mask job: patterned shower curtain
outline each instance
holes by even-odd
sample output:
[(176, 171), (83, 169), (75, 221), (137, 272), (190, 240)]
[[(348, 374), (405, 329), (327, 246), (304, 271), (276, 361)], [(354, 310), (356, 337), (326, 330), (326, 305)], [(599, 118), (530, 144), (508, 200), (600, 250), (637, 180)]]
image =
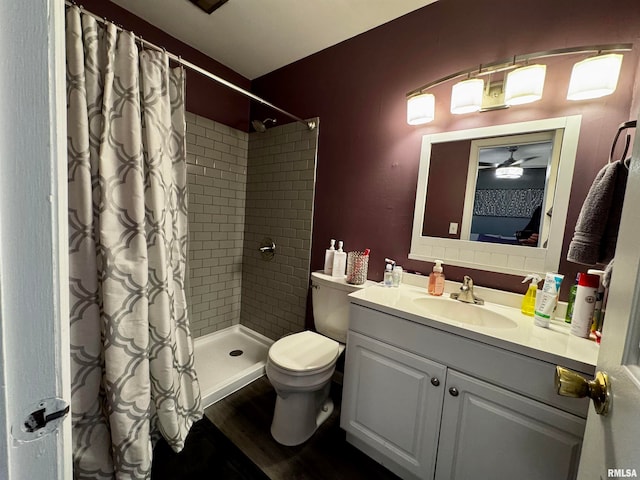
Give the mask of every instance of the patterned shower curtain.
[(72, 409), (75, 479), (144, 479), (150, 477), (153, 440), (159, 432), (176, 452), (181, 450), (192, 422), (202, 417), (199, 388), (194, 368), (193, 346), (189, 329), (184, 288), (187, 242), (187, 206), (185, 153), (184, 70), (170, 68), (166, 52), (138, 51), (133, 34), (119, 31), (112, 23), (102, 26), (74, 6), (67, 10), (66, 42), (67, 66), (70, 288), (71, 329)]

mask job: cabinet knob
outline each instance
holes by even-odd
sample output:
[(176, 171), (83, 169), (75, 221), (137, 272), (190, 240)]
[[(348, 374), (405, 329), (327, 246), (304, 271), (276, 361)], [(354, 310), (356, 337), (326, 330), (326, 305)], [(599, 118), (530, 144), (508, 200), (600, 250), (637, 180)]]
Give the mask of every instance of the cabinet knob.
[(453, 387), (452, 386), (449, 390), (450, 395), (451, 395), (455, 397), (459, 395), (459, 392), (457, 388)]
[(556, 366), (555, 379), (555, 385), (558, 395), (576, 398), (590, 397), (594, 402), (594, 406), (597, 414), (602, 415), (607, 415), (611, 397), (611, 388), (608, 375), (604, 372), (596, 372), (595, 380), (588, 380), (578, 373), (560, 366)]
[(436, 387), (440, 385), (440, 382), (438, 378), (434, 377), (432, 377), (431, 380), (431, 384)]

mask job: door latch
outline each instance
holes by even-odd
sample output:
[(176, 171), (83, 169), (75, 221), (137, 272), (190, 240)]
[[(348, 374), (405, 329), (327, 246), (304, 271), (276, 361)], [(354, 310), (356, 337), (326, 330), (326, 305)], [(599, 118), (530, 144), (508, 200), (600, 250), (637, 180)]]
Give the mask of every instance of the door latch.
[(70, 407), (68, 403), (62, 399), (58, 398), (48, 398), (40, 401), (25, 408), (22, 415), (19, 423), (12, 426), (11, 433), (15, 440), (22, 442), (33, 441), (57, 430), (59, 426), (70, 411)]
[(46, 424), (52, 421), (66, 416), (69, 411), (69, 404), (66, 407), (60, 410), (49, 413), (47, 413), (46, 408), (42, 408), (31, 413), (25, 421), (24, 426), (27, 432), (31, 433), (46, 426)]

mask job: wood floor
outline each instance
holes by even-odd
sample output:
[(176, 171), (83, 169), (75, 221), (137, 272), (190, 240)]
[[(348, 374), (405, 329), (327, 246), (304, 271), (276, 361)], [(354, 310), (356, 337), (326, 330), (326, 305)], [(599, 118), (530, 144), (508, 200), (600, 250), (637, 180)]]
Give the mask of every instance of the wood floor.
[(205, 417), (193, 425), (186, 439), (184, 450), (179, 453), (175, 453), (164, 439), (160, 439), (154, 449), (151, 480), (269, 480), (267, 476), (252, 462)]
[(334, 385), (332, 391), (335, 407), (333, 414), (318, 430), (311, 439), (301, 445), (293, 447), (283, 446), (274, 441), (270, 433), (270, 427), (276, 395), (271, 385), (266, 377), (262, 377), (239, 391), (214, 404), (205, 411), (205, 416), (271, 480), (395, 480), (399, 478), (346, 442), (344, 431), (339, 428), (340, 388)]

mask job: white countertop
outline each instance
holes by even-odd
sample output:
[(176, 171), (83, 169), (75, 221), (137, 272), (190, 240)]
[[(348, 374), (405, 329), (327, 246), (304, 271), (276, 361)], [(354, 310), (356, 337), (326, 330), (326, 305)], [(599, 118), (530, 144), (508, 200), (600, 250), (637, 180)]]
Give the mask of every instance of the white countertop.
[[(424, 288), (403, 284), (398, 288), (385, 287), (378, 284), (348, 295), (352, 303), (401, 317), (407, 320), (445, 331), (500, 348), (588, 373), (594, 372), (600, 347), (594, 341), (574, 336), (569, 333), (570, 325), (560, 320), (553, 320), (548, 328), (535, 327), (533, 318), (522, 314), (518, 308), (487, 302), (482, 306), (470, 306), (474, 308), (483, 308), (504, 315), (515, 322), (515, 328), (492, 328), (460, 322), (427, 312), (414, 303), (414, 299), (422, 297), (430, 297)], [(446, 292), (440, 299), (444, 301), (458, 302), (450, 298)]]

